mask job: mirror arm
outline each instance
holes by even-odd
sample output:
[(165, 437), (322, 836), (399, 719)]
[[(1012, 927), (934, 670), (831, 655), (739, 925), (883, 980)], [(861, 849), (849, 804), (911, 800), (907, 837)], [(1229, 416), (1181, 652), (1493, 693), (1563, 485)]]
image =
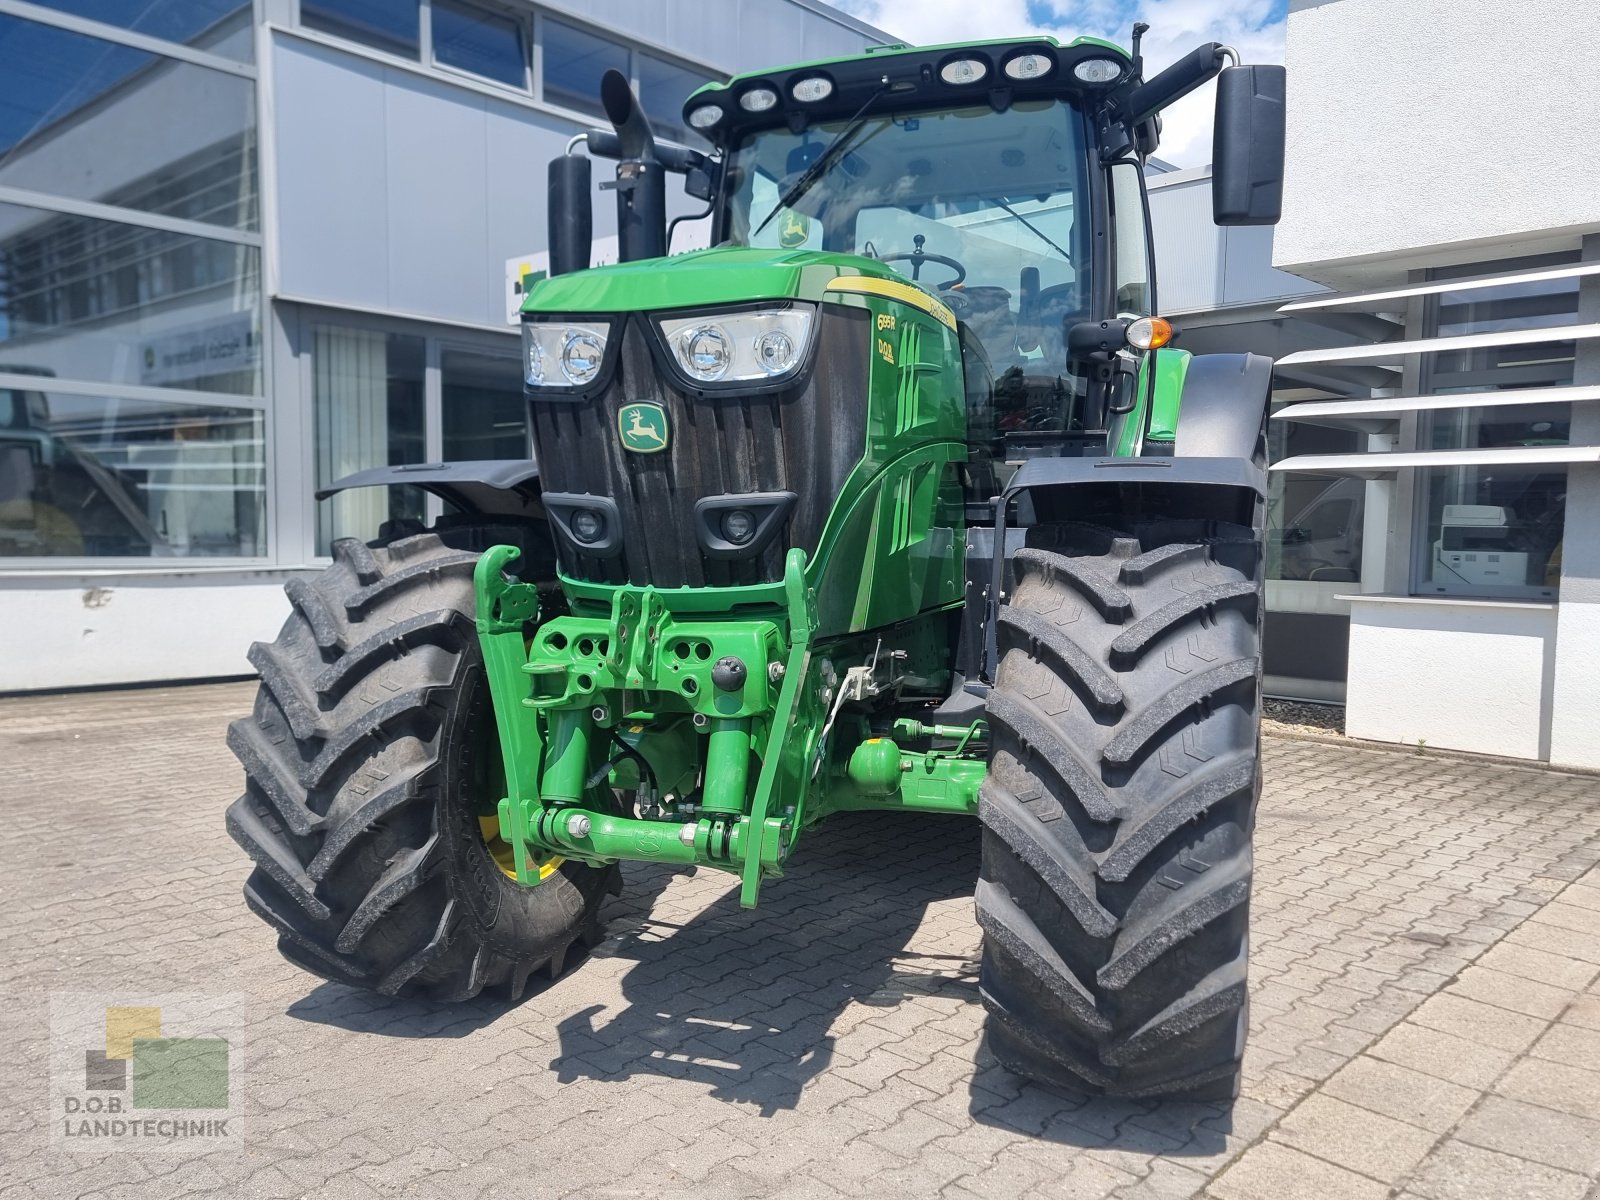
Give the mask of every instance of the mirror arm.
[[(713, 160), (700, 151), (672, 142), (655, 139), (652, 144), (655, 158), (664, 169), (685, 175), (696, 169), (707, 169)], [(622, 140), (615, 131), (592, 129), (576, 136), (568, 146), (582, 139), (592, 156), (618, 160), (623, 159)]]
[(1111, 101), (1112, 120), (1135, 127), (1174, 102), (1215, 78), (1223, 69), (1224, 62), (1231, 58), (1236, 66), (1239, 62), (1239, 54), (1232, 48), (1215, 42), (1202, 45), (1169, 66), (1149, 81), (1135, 84), (1127, 90), (1113, 94)]
[(1104, 382), (1111, 380), (1118, 372), (1120, 366), (1118, 352), (1127, 347), (1127, 328), (1129, 323), (1126, 319), (1117, 318), (1100, 321), (1081, 321), (1069, 323), (1066, 329), (1066, 339), (1069, 363), (1075, 369), (1087, 368), (1088, 377)]

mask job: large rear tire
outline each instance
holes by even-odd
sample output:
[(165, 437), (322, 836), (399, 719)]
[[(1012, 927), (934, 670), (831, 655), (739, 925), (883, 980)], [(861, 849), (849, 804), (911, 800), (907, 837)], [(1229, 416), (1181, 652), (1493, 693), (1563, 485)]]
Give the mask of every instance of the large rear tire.
[(247, 904), (277, 931), (283, 957), (322, 978), (387, 994), (460, 1001), (494, 986), (516, 1000), (532, 970), (559, 972), (571, 944), (599, 940), (597, 908), (621, 878), (615, 870), (561, 862), (535, 887), (517, 885), (496, 859), (493, 812), (503, 791), (493, 713), (474, 626), (473, 566), (482, 550), (499, 541), (523, 546), (528, 579), (554, 577), (548, 543), (524, 527), (493, 527), (455, 524), (369, 546), (351, 538), (333, 544), (334, 563), (318, 576), (287, 585), (293, 611), (275, 642), (254, 644), (249, 654), (262, 679), (253, 713), (231, 725), (227, 743), (246, 768), (246, 792), (227, 810), (227, 830), (257, 863), (244, 888)]
[(1005, 1067), (1029, 1077), (1115, 1095), (1227, 1099), (1236, 1095), (1246, 1027), (1246, 975), (1252, 832), (1259, 789), (1260, 546), (1250, 529), (1197, 521), (1162, 521), (1109, 526), (1069, 525), (1036, 529), (1013, 560), (1015, 591), (997, 616), (998, 669), (988, 711), (992, 735), (991, 768), (980, 797), (984, 858), (975, 901), (984, 939), (981, 979), (991, 1047)]

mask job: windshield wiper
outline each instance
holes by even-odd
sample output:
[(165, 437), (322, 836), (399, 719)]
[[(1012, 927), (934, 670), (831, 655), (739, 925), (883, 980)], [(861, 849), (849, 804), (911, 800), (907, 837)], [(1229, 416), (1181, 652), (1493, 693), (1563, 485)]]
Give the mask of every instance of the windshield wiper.
[(779, 199), (775, 206), (749, 236), (752, 240), (762, 232), (778, 213), (791, 206), (808, 191), (849, 147), (846, 143), (857, 134), (867, 121), (867, 109), (890, 87), (886, 76), (882, 83), (867, 99), (845, 125), (830, 141), (819, 156), (804, 170), (796, 181)]
[(994, 202), (1015, 218), (1058, 253), (1069, 263), (1073, 261), (1071, 255), (1013, 208), (1002, 198), (994, 197)]

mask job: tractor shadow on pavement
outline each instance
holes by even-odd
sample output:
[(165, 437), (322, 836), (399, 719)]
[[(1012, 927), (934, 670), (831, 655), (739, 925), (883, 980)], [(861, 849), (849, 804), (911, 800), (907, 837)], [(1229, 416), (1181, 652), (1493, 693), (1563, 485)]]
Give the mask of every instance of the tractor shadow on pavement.
[[(681, 906), (694, 914), (680, 924), (670, 896), (653, 910), (637, 897), (664, 868), (627, 866), (627, 889), (606, 913), (613, 937), (595, 953), (633, 962), (621, 979), (625, 1008), (593, 1004), (558, 1021), (559, 1053), (551, 1065), (562, 1082), (583, 1078), (614, 1081), (650, 1074), (703, 1082), (719, 1100), (755, 1106), (763, 1116), (796, 1107), (807, 1084), (834, 1064), (837, 1020), (855, 1003), (889, 1012), (914, 995), (959, 1001), (923, 1015), (933, 1021), (977, 1002), (977, 960), (961, 948), (961, 932), (973, 928), (969, 899), (977, 876), (979, 839), (977, 822), (912, 814), (840, 814), (809, 834), (784, 878), (765, 882), (758, 910), (739, 908), (737, 880), (728, 875), (724, 891), (707, 906), (695, 899)], [(723, 886), (723, 876), (701, 871), (693, 886)]]
[[(582, 1078), (613, 1083), (646, 1075), (693, 1080), (724, 1102), (752, 1106), (763, 1116), (798, 1107), (805, 1087), (832, 1068), (858, 1087), (874, 1087), (940, 1052), (973, 1062), (967, 1078), (954, 1077), (950, 1089), (966, 1088), (970, 1120), (1065, 1144), (1142, 1154), (1209, 1155), (1223, 1151), (1233, 1122), (1227, 1105), (1114, 1100), (1025, 1082), (1002, 1068), (985, 1045), (938, 1032), (919, 1042), (921, 1027), (951, 1019), (954, 1028), (978, 1028), (978, 936), (970, 902), (978, 874), (980, 827), (976, 821), (913, 814), (865, 813), (837, 815), (809, 835), (783, 879), (766, 881), (757, 910), (739, 908), (737, 879), (707, 871), (628, 863), (624, 893), (603, 910), (609, 936), (590, 956), (630, 963), (619, 977), (623, 1004), (576, 1002), (556, 1017), (553, 1069), (561, 1083)], [(293, 1018), (380, 1037), (458, 1039), (494, 1024), (532, 1001), (544, 1014), (568, 987), (583, 995), (585, 974), (602, 964), (571, 962), (554, 984), (533, 977), (517, 1005), (490, 994), (458, 1006), (389, 998), (323, 982), (288, 1009)], [(890, 1058), (872, 1062), (872, 1049), (835, 1059), (838, 1037), (868, 1019), (901, 1032), (884, 1032)]]
[[(568, 952), (561, 979), (552, 982), (542, 971), (529, 976), (522, 995), (513, 1003), (501, 990), (486, 990), (473, 1000), (461, 1003), (441, 1003), (422, 999), (386, 997), (333, 982), (322, 982), (287, 1008), (286, 1014), (293, 1019), (335, 1027), (353, 1033), (396, 1038), (463, 1038), (494, 1024), (583, 969), (586, 954), (580, 944), (574, 944)], [(683, 868), (664, 868), (651, 871), (647, 879), (628, 878), (628, 890), (633, 905), (647, 909)]]

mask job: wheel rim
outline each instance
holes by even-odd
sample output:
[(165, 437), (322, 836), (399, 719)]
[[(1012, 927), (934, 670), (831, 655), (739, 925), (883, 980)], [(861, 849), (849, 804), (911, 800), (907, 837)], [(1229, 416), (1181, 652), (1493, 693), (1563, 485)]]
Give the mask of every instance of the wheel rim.
[[(507, 795), (504, 766), (497, 726), (486, 700), (486, 691), (479, 690), (474, 699), (477, 719), (473, 724), (475, 751), (470, 760), (474, 765), (471, 793), (476, 799), (476, 819), (483, 845), (499, 869), (508, 879), (519, 883), (516, 870), (514, 846), (502, 834), (496, 798)], [(533, 858), (537, 868), (537, 882), (542, 882), (557, 872), (565, 860), (561, 855), (549, 854)]]
[[(513, 881), (517, 880), (514, 849), (511, 843), (502, 837), (500, 823), (497, 815), (479, 815), (477, 819), (484, 845), (500, 870)], [(538, 879), (542, 882), (555, 873), (565, 860), (560, 855), (550, 855), (537, 860)]]

